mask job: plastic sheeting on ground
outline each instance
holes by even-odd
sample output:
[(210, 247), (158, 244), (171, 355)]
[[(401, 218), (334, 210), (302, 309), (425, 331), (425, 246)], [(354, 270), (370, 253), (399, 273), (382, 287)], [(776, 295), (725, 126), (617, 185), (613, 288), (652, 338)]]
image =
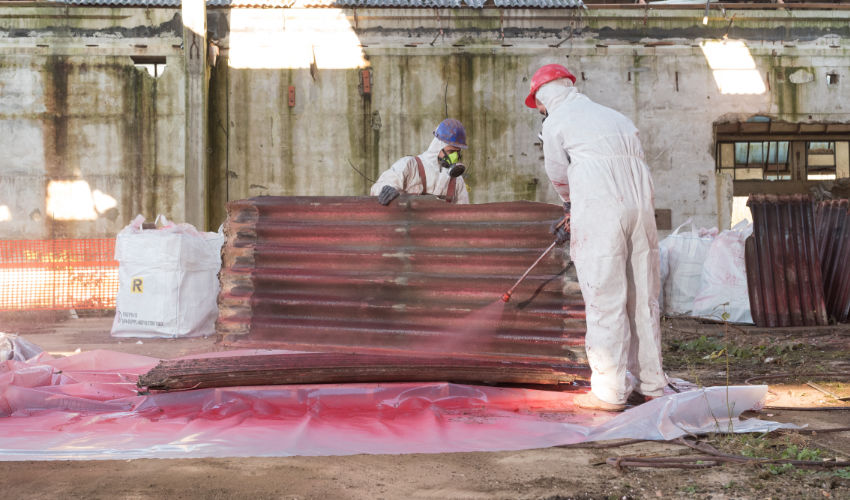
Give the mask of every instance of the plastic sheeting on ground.
[(744, 411), (761, 405), (766, 394), (767, 386), (715, 387), (665, 396), (618, 415), (578, 410), (572, 404), (574, 393), (438, 383), (349, 384), (243, 387), (138, 395), (135, 383), (139, 375), (156, 365), (157, 359), (106, 351), (93, 351), (55, 360), (44, 352), (27, 361), (0, 362), (0, 460), (37, 460), (157, 458), (430, 453), (472, 451), (518, 450), (595, 440), (623, 438), (669, 439), (688, 433), (719, 432), (761, 432), (792, 426), (753, 419), (741, 420), (737, 417)]

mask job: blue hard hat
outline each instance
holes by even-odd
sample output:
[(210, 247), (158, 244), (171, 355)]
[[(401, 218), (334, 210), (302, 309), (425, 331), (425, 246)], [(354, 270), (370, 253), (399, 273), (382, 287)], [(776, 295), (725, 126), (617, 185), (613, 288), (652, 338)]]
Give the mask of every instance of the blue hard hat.
[(434, 132), (435, 137), (449, 145), (463, 149), (467, 149), (466, 138), (466, 132), (461, 122), (455, 119), (446, 119), (440, 123)]

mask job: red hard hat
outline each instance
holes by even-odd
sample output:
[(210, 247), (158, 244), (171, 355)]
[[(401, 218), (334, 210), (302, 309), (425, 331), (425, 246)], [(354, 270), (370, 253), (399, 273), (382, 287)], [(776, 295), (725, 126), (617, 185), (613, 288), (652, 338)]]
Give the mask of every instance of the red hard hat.
[(559, 64), (548, 64), (538, 69), (532, 77), (530, 92), (525, 101), (526, 106), (532, 108), (536, 108), (535, 95), (541, 86), (552, 81), (563, 78), (569, 78), (574, 84), (577, 78), (563, 66)]

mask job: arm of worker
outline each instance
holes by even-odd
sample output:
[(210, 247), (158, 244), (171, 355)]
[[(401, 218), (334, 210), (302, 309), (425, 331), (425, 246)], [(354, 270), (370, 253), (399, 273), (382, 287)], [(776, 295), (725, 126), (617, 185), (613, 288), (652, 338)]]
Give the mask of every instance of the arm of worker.
[(395, 162), (385, 171), (381, 174), (372, 187), (370, 192), (372, 196), (378, 196), (382, 190), (384, 186), (390, 186), (400, 191), (405, 191), (406, 187), (416, 174), (416, 163), (413, 157), (403, 157)]
[(570, 162), (569, 156), (560, 139), (557, 135), (553, 127), (546, 127), (544, 123), (543, 134), (544, 164), (546, 172), (556, 191), (565, 203), (570, 201), (570, 196), (569, 183), (567, 173)]
[(557, 192), (564, 202), (564, 217), (553, 222), (550, 227), (550, 233), (554, 235), (558, 244), (564, 244), (570, 237), (570, 193), (567, 173), (570, 162), (569, 156), (560, 139), (554, 132), (552, 128), (547, 128), (544, 124), (543, 137), (545, 169), (549, 178)]
[(570, 239), (570, 215), (569, 208), (570, 202), (564, 202), (565, 210), (565, 214), (562, 218), (552, 222), (550, 226), (550, 232), (555, 238), (557, 245), (563, 244)]
[(467, 186), (463, 178), (459, 176), (456, 182), (456, 204), (469, 204), (469, 194)]
[(384, 205), (388, 204), (402, 192), (404, 191), (408, 180), (414, 175), (416, 167), (415, 161), (409, 157), (405, 157), (398, 160), (388, 169), (381, 174), (370, 190), (370, 195), (379, 197), (379, 202)]

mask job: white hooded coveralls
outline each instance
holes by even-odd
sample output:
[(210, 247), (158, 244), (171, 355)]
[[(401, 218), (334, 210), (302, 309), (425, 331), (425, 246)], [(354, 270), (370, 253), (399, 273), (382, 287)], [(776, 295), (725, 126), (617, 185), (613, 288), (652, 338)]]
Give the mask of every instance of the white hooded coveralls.
[[(378, 196), (385, 185), (389, 185), (401, 192), (412, 194), (422, 194), (423, 190), (417, 164), (413, 156), (406, 156), (398, 160), (387, 170), (383, 172), (372, 187), (370, 192), (372, 196)], [(443, 197), (447, 194), (450, 178), (448, 174), (448, 169), (441, 168), (437, 159), (439, 152), (449, 145), (435, 137), (426, 151), (418, 155), (423, 164), (427, 185), (427, 193)], [(455, 188), (456, 204), (469, 204), (469, 196), (462, 176), (457, 178)]]
[(535, 95), (548, 111), (542, 133), (546, 172), (560, 196), (571, 203), (571, 231), (570, 254), (575, 264), (586, 308), (586, 351), (592, 372), (591, 383), (593, 394), (603, 402), (622, 405), (633, 389), (646, 396), (660, 396), (667, 381), (662, 369), (660, 337), (659, 287), (659, 249), (654, 214), (654, 188), (636, 128), (630, 120), (616, 111), (595, 103), (572, 87), (568, 80), (560, 79), (543, 85)]

